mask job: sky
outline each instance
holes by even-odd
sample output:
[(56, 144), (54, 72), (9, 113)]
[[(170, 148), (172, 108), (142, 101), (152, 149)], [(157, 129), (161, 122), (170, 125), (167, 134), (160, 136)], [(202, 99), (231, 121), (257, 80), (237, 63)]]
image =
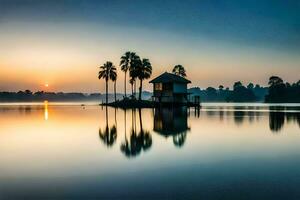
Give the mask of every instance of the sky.
[[(39, 90), (73, 92), (104, 92), (105, 82), (97, 79), (98, 67), (107, 61), (112, 61), (118, 69), (118, 75), (117, 88), (118, 92), (124, 92), (124, 76), (119, 67), (120, 57), (127, 51), (134, 51), (143, 58), (149, 58), (153, 68), (152, 78), (166, 71), (171, 71), (174, 65), (181, 64), (186, 68), (188, 78), (193, 82), (188, 87), (198, 86), (203, 89), (209, 86), (217, 87), (221, 84), (227, 87), (232, 87), (233, 83), (240, 80), (246, 85), (250, 82), (267, 85), (268, 78), (272, 75), (277, 75), (289, 82), (300, 80), (300, 0), (262, 0), (258, 1), (248, 0), (187, 0), (183, 1), (175, 0), (111, 0), (107, 1), (95, 0), (0, 0), (0, 91), (16, 91), (28, 89), (35, 91)], [(144, 90), (151, 90), (151, 85), (145, 80)], [(112, 83), (109, 88), (112, 92)], [(127, 90), (131, 91), (128, 85)]]

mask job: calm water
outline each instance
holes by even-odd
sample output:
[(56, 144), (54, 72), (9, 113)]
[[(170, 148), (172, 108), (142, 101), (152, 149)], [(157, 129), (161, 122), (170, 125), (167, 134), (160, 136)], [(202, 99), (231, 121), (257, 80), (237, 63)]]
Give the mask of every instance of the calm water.
[(91, 104), (83, 106), (72, 104), (43, 104), (0, 104), (0, 199), (44, 198), (57, 199), (61, 198), (104, 199), (264, 199), (300, 199), (300, 104), (270, 106), (265, 104), (206, 104), (199, 110), (180, 108), (155, 110), (151, 109), (133, 110), (107, 109)]

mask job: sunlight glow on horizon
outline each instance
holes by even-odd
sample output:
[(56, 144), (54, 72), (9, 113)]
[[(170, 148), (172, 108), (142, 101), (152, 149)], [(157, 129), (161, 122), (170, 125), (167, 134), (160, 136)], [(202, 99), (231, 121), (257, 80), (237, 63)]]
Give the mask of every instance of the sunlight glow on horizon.
[[(86, 23), (64, 23), (60, 24), (12, 21), (2, 24), (3, 28), (0, 33), (0, 40), (1, 44), (0, 51), (0, 90), (15, 91), (29, 89), (33, 91), (43, 90), (49, 82), (56, 84), (51, 84), (51, 91), (76, 92), (104, 92), (105, 85), (103, 80), (97, 80), (98, 67), (108, 60), (112, 61), (118, 70), (117, 92), (123, 92), (124, 74), (119, 68), (120, 57), (128, 50), (136, 52), (143, 58), (149, 58), (153, 67), (152, 77), (144, 82), (144, 89), (149, 91), (153, 88), (147, 82), (161, 73), (172, 70), (173, 65), (182, 64), (186, 69), (188, 77), (192, 82), (189, 86), (198, 86), (203, 89), (209, 86), (217, 87), (221, 84), (227, 87), (232, 87), (233, 83), (240, 80), (246, 85), (250, 82), (267, 85), (268, 78), (272, 75), (277, 75), (289, 82), (294, 82), (298, 80), (300, 58), (296, 56), (297, 52), (291, 53), (276, 49), (266, 49), (234, 44), (217, 40), (209, 39), (201, 35), (197, 37), (186, 37), (177, 33), (171, 33), (155, 29), (136, 28), (126, 29), (127, 33), (125, 40), (122, 26), (114, 25)], [(126, 90), (130, 93), (130, 86)], [(113, 85), (110, 83), (110, 92)], [(43, 87), (39, 84), (44, 82)]]

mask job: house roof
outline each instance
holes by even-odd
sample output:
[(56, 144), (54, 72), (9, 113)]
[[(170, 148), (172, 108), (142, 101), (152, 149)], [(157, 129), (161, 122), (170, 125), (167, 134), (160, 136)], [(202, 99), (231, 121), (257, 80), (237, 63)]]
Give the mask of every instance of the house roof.
[(179, 83), (185, 83), (187, 84), (192, 82), (182, 77), (171, 73), (166, 72), (164, 73), (150, 81), (149, 83), (170, 83), (174, 82)]

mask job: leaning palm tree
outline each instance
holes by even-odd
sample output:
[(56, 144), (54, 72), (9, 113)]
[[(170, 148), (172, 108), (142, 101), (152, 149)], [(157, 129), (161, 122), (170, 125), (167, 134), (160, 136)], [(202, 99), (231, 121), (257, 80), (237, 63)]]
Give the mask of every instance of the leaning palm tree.
[(175, 65), (172, 71), (175, 75), (180, 75), (178, 76), (186, 77), (186, 73), (185, 68), (181, 65)]
[(106, 105), (108, 102), (108, 82), (111, 76), (111, 74), (116, 73), (116, 67), (114, 66), (112, 62), (108, 61), (105, 63), (101, 66), (100, 65), (100, 70), (98, 75), (98, 79), (105, 79), (106, 85)]
[(152, 67), (150, 62), (149, 59), (141, 59), (143, 60), (139, 62), (138, 61), (139, 65), (137, 65), (137, 69), (136, 70), (138, 79), (140, 80), (139, 95), (139, 100), (141, 100), (142, 90), (142, 84), (143, 80), (150, 78), (150, 77), (152, 73)]
[(115, 103), (117, 99), (116, 98), (116, 87), (117, 75), (116, 71), (111, 71), (110, 76), (110, 81), (111, 79), (114, 83), (114, 95)]

